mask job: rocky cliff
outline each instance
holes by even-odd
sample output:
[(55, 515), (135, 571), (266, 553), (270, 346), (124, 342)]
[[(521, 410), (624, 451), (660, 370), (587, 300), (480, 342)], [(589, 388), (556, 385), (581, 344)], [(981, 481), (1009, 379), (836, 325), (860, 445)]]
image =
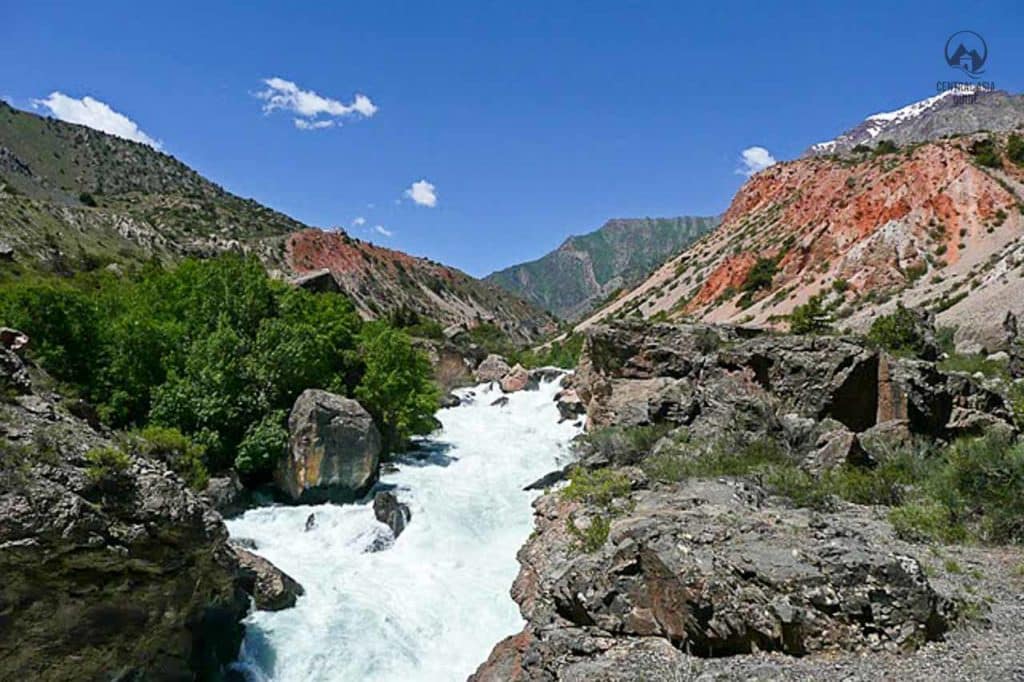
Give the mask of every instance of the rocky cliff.
[(111, 434), (98, 426), (83, 403), (62, 399), (52, 391), (52, 382), (6, 347), (0, 347), (0, 590), (0, 676), (4, 679), (61, 680), (149, 679), (153, 680), (222, 679), (240, 646), (248, 600), (240, 585), (237, 558), (227, 543), (227, 532), (220, 516), (159, 461), (122, 452)]
[(513, 266), (489, 275), (487, 280), (565, 319), (576, 319), (606, 298), (618, 291), (628, 289), (644, 278), (652, 269), (714, 228), (718, 221), (717, 217), (687, 217), (670, 218), (612, 219), (599, 229), (586, 235), (569, 237), (559, 248), (537, 260)]
[[(847, 490), (814, 500), (797, 494), (793, 481), (853, 480), (890, 466), (907, 443), (934, 443), (987, 429), (1014, 433), (1014, 417), (1002, 390), (966, 375), (942, 373), (928, 360), (894, 358), (851, 338), (778, 336), (710, 325), (648, 325), (636, 323), (594, 327), (589, 333), (575, 387), (587, 407), (589, 435), (578, 444), (579, 464), (566, 487), (546, 493), (535, 502), (536, 531), (517, 555), (522, 566), (511, 592), (527, 622), (523, 631), (498, 644), (472, 680), (834, 679), (1010, 678), (1022, 670), (1011, 652), (1020, 642), (1021, 606), (1001, 592), (1014, 582), (1013, 566), (1024, 556), (1019, 550), (927, 545), (895, 525), (883, 506), (911, 495), (911, 487), (880, 491), (870, 503)], [(962, 625), (973, 617), (976, 590), (989, 595), (983, 631)]]

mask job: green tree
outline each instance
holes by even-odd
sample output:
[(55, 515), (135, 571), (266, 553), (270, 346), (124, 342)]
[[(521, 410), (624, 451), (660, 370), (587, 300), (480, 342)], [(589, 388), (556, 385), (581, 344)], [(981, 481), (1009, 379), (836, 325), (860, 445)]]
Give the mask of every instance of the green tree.
[(438, 407), (439, 391), (432, 379), (431, 365), (425, 354), (414, 347), (409, 336), (382, 323), (368, 323), (364, 328), (360, 338), (360, 353), (365, 365), (365, 371), (355, 395), (374, 417), (384, 437), (385, 448), (389, 450), (401, 447), (410, 436), (430, 433), (437, 426), (432, 415)]
[(810, 298), (807, 303), (796, 307), (789, 316), (791, 334), (824, 334), (831, 330), (831, 317), (823, 304), (823, 297), (821, 293)]
[(239, 447), (234, 461), (235, 467), (242, 476), (251, 481), (263, 481), (269, 479), (277, 462), (286, 454), (289, 437), (285, 424), (285, 411), (274, 411), (249, 427)]

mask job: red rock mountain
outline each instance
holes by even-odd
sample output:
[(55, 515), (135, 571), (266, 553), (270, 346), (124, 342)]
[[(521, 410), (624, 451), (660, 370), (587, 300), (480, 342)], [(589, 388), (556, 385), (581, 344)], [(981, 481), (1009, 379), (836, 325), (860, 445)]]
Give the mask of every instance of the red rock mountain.
[(1019, 133), (977, 133), (901, 147), (890, 144), (831, 156), (811, 156), (773, 166), (752, 177), (736, 195), (719, 228), (655, 271), (647, 280), (583, 322), (581, 328), (608, 317), (639, 316), (683, 317), (784, 327), (792, 310), (820, 292), (839, 328), (863, 329), (876, 316), (891, 310), (897, 301), (937, 311), (939, 324), (958, 327), (957, 341), (965, 346), (996, 348), (1001, 337), (1000, 325), (1007, 311), (1024, 312), (1024, 152)]

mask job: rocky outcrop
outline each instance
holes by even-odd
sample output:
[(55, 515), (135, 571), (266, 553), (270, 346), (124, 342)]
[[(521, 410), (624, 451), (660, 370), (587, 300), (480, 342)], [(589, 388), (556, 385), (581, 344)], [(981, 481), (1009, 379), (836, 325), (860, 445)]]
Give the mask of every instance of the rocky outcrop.
[(376, 494), (373, 503), (374, 514), (376, 519), (390, 528), (395, 538), (399, 537), (411, 519), (411, 511), (407, 505), (398, 501), (397, 497), (393, 492), (384, 491)]
[(1003, 326), (1006, 337), (1006, 344), (1008, 360), (1008, 370), (1012, 378), (1016, 379), (1020, 379), (1024, 378), (1024, 340), (1020, 337), (1017, 317), (1012, 312), (1008, 312), (1004, 321)]
[[(550, 493), (535, 503), (537, 530), (518, 555), (522, 568), (511, 592), (528, 624), (522, 633), (500, 643), (472, 681), (582, 679), (659, 679), (658, 670), (680, 670), (687, 657), (714, 657), (772, 651), (798, 656), (827, 651), (907, 651), (940, 637), (947, 629), (954, 607), (935, 591), (909, 547), (894, 538), (888, 524), (853, 506), (828, 516), (770, 505), (763, 491), (747, 483), (719, 481), (692, 481), (663, 489), (634, 491), (626, 504), (631, 512), (612, 521), (607, 543), (592, 554), (576, 550), (569, 522), (582, 528), (593, 510)], [(625, 662), (635, 673), (634, 677), (612, 674)]]
[(662, 422), (688, 426), (696, 435), (709, 437), (724, 433), (756, 436), (783, 431), (782, 416), (789, 415), (812, 420), (833, 419), (853, 433), (864, 432), (885, 421), (905, 420), (911, 432), (939, 437), (954, 436), (963, 431), (967, 415), (982, 414), (1012, 426), (1012, 412), (1005, 398), (969, 375), (940, 372), (933, 363), (892, 357), (852, 338), (832, 337), (775, 336), (710, 325), (647, 325), (639, 322), (594, 327), (589, 333), (577, 377), (577, 392), (587, 407), (589, 429), (615, 424), (628, 426)]
[(267, 560), (241, 547), (233, 546), (232, 548), (240, 567), (240, 578), (244, 588), (253, 598), (255, 606), (258, 610), (275, 611), (293, 607), (298, 597), (304, 595), (304, 590), (300, 584)]
[(203, 495), (212, 507), (225, 517), (231, 517), (242, 513), (250, 503), (249, 494), (235, 471), (231, 470), (222, 476), (210, 478), (204, 491)]
[(289, 417), (290, 449), (275, 471), (275, 484), (292, 502), (352, 501), (369, 490), (378, 477), (381, 437), (369, 413), (356, 401), (320, 390), (311, 389), (302, 393), (296, 401)]
[[(19, 382), (23, 392), (0, 400), (0, 678), (32, 680), (151, 679), (220, 679), (238, 652), (248, 600), (237, 582), (237, 563), (220, 516), (159, 461), (129, 454), (98, 457), (116, 447), (107, 431), (96, 430), (67, 411), (50, 389), (48, 378), (17, 362), (17, 356), (3, 349), (4, 362), (0, 364), (0, 383)], [(27, 387), (20, 378), (33, 378)]]
[(476, 369), (475, 374), (477, 382), (482, 383), (500, 381), (512, 369), (501, 355), (491, 354), (486, 357), (479, 365)]
[(340, 292), (340, 288), (329, 269), (323, 268), (324, 269), (314, 270), (294, 277), (289, 280), (291, 285), (316, 293), (336, 293)]

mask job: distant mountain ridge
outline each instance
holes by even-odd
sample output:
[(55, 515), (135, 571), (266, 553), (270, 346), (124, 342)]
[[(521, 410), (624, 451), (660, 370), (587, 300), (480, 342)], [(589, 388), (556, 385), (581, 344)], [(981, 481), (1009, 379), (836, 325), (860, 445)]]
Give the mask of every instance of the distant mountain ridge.
[(994, 132), (1009, 132), (1024, 124), (1024, 95), (1013, 95), (1001, 90), (991, 90), (969, 87), (962, 87), (944, 92), (893, 111), (871, 115), (855, 127), (828, 141), (812, 145), (804, 155), (844, 154), (861, 144), (872, 148), (884, 139), (901, 146), (952, 136), (985, 131)]
[(354, 239), (340, 231), (322, 232), (251, 200), (233, 195), (176, 159), (150, 147), (92, 129), (21, 111), (0, 101), (0, 244), (23, 266), (66, 272), (94, 269), (113, 263), (139, 262), (155, 258), (168, 263), (189, 256), (205, 257), (224, 252), (244, 252), (258, 257), (271, 272), (286, 276), (326, 267), (365, 317), (381, 317), (399, 309), (412, 310), (449, 326), (492, 322), (520, 341), (534, 341), (556, 328), (554, 317), (503, 290), (444, 265)]
[(565, 319), (576, 319), (617, 290), (628, 288), (642, 279), (656, 266), (712, 230), (718, 223), (719, 217), (684, 216), (672, 218), (615, 219), (607, 221), (599, 230), (580, 236), (571, 236), (554, 251), (536, 260), (510, 267), (488, 275), (485, 279)]

